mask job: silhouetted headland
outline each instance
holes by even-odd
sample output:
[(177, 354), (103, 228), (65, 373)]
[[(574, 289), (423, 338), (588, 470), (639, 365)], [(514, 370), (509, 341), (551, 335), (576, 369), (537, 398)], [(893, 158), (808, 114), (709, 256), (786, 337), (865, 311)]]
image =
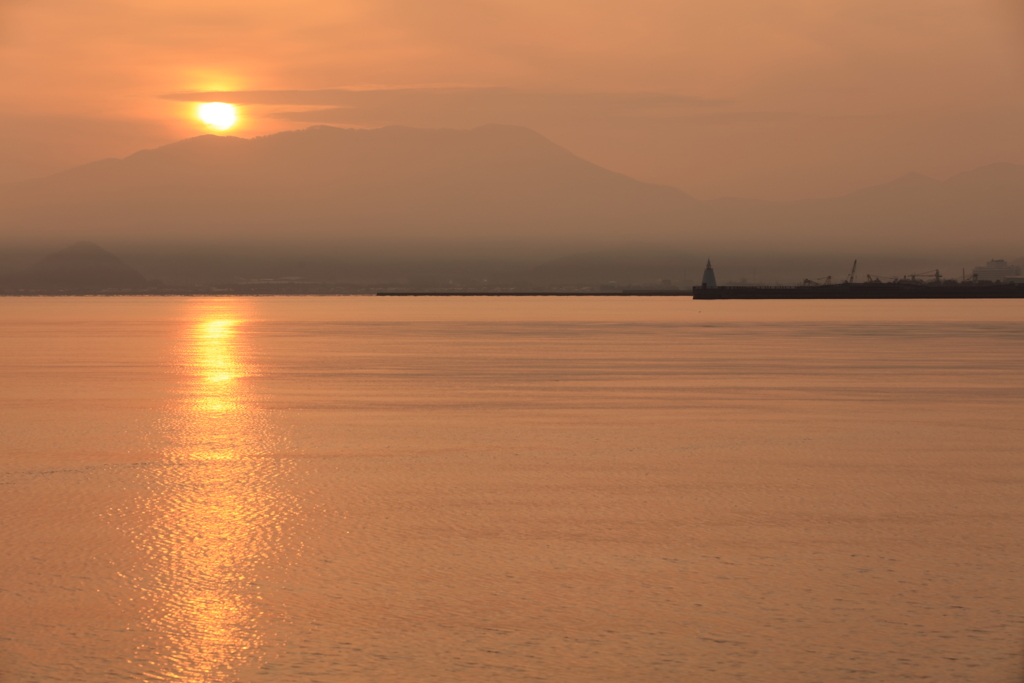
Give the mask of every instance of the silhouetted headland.
[(11, 292), (63, 292), (74, 291), (103, 292), (130, 291), (135, 292), (156, 287), (158, 283), (148, 282), (145, 277), (112, 254), (92, 242), (82, 241), (46, 256), (26, 270), (8, 275), (0, 281), (0, 287)]

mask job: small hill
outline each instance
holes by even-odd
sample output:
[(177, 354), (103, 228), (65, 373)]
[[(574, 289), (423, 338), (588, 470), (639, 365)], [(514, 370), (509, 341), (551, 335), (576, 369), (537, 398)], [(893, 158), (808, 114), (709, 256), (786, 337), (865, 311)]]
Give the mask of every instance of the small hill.
[(7, 277), (5, 284), (18, 288), (50, 291), (59, 290), (88, 291), (138, 289), (146, 287), (148, 283), (143, 276), (112, 254), (93, 243), (82, 241), (45, 257), (26, 270)]

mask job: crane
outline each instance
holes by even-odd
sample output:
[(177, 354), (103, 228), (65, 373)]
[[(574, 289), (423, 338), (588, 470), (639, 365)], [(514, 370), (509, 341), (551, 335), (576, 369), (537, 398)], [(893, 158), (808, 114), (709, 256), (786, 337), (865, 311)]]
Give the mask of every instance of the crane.
[(855, 258), (852, 268), (848, 277), (845, 283), (852, 284), (854, 281), (857, 265), (857, 261)]
[(809, 285), (813, 286), (820, 285), (831, 285), (831, 275), (822, 278), (813, 279), (805, 279), (803, 283), (805, 286)]

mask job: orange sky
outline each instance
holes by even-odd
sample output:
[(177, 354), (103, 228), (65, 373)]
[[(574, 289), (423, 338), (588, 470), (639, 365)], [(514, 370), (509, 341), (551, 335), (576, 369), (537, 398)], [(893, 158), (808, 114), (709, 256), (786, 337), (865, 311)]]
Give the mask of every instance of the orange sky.
[[(249, 136), (326, 121), (338, 125), (468, 126), (491, 122), (526, 124), (585, 158), (644, 180), (674, 185), (702, 198), (732, 195), (781, 199), (834, 195), (915, 171), (941, 177), (994, 161), (1024, 162), (1024, 4), (1018, 0), (634, 0), (438, 0), (428, 3), (405, 0), (244, 0), (0, 0), (0, 181), (28, 177), (206, 132), (192, 115), (194, 104), (165, 96), (191, 91), (251, 91), (235, 134)], [(402, 89), (391, 93), (303, 93), (337, 89)]]

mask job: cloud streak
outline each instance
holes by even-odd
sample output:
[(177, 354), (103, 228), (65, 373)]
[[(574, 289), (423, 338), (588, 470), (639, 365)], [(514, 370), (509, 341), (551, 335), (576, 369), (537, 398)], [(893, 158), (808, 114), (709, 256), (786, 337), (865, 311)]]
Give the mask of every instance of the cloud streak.
[(721, 107), (725, 101), (658, 92), (617, 93), (611, 92), (571, 93), (525, 91), (505, 88), (467, 87), (419, 87), (411, 88), (232, 91), (164, 94), (165, 99), (190, 102), (222, 101), (240, 105), (286, 106), (318, 107), (314, 109), (269, 112), (269, 118), (308, 123), (330, 123), (361, 126), (392, 124), (465, 127), (493, 123), (511, 123), (529, 125), (575, 123), (622, 118), (672, 118)]

